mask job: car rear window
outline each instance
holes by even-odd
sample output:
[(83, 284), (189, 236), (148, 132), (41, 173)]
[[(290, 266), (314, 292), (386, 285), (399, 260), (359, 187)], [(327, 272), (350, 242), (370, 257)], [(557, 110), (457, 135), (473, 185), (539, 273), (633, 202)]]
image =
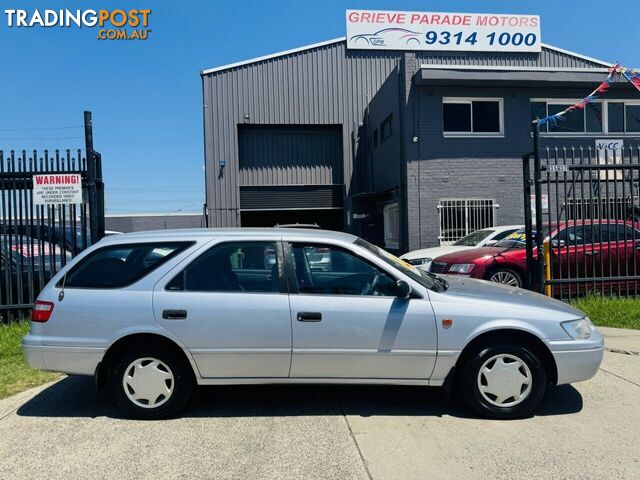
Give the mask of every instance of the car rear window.
[(74, 266), (58, 284), (60, 287), (64, 281), (65, 288), (83, 288), (106, 289), (120, 288), (130, 285), (139, 280), (179, 253), (191, 246), (194, 242), (160, 242), (156, 243), (124, 244), (112, 245), (97, 249)]

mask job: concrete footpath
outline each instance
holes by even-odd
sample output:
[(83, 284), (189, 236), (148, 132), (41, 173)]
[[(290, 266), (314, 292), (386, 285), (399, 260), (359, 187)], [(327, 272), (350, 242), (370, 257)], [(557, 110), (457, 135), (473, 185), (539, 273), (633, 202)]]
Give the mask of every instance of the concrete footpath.
[[(550, 478), (577, 479), (640, 479), (640, 356), (607, 351), (600, 373), (590, 381), (550, 389), (535, 417), (514, 421), (493, 421), (476, 418), (463, 406), (449, 399), (441, 390), (411, 387), (269, 386), (236, 386), (199, 389), (193, 400), (180, 418), (158, 422), (142, 422), (123, 419), (109, 398), (96, 393), (91, 377), (71, 377), (0, 401), (0, 479), (206, 478), (225, 479), (486, 479), (527, 479)], [(640, 352), (640, 339), (636, 333), (605, 329), (608, 348)]]
[(601, 327), (597, 327), (602, 333), (605, 338), (605, 346), (609, 351), (635, 355), (640, 355), (640, 330)]

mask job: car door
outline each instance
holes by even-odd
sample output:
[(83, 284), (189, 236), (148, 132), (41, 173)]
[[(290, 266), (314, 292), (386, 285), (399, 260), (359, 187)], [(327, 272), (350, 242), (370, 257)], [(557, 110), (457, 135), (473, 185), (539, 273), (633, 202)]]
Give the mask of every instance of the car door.
[(605, 276), (613, 277), (609, 283), (611, 292), (617, 294), (622, 294), (635, 289), (635, 282), (624, 281), (624, 277), (633, 276), (638, 272), (637, 260), (638, 256), (637, 249), (640, 248), (640, 232), (628, 224), (619, 222), (608, 224), (608, 235), (604, 240), (608, 240), (608, 262), (604, 265)]
[(232, 240), (218, 242), (186, 266), (180, 266), (156, 285), (154, 295), (154, 312), (158, 323), (182, 340), (191, 353), (202, 377), (211, 378), (283, 378), (288, 376), (291, 358), (291, 325), (288, 296), (285, 289), (281, 244), (277, 241), (247, 241)]
[[(593, 227), (589, 224), (573, 224), (561, 228), (552, 236), (550, 244), (552, 279), (583, 279), (596, 276), (600, 269), (600, 244), (593, 241)], [(565, 295), (576, 292), (583, 292), (586, 287), (584, 282), (577, 282), (556, 285), (556, 295)]]
[(291, 242), (284, 245), (289, 275), (291, 315), (293, 334), (293, 351), (290, 377), (297, 378), (428, 379), (433, 369), (437, 345), (434, 314), (427, 298), (396, 298), (396, 279), (393, 274), (355, 251), (341, 246), (323, 243)]

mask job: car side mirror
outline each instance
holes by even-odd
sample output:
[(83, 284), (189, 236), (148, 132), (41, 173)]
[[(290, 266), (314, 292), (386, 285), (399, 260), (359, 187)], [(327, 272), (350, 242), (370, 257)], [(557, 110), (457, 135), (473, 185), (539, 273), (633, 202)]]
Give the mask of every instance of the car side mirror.
[(494, 246), (499, 242), (496, 240), (490, 240), (486, 242), (485, 245), (485, 246), (489, 247)]
[(396, 294), (397, 298), (405, 299), (409, 298), (412, 292), (412, 288), (411, 287), (406, 281), (402, 280), (397, 280), (396, 285), (397, 289), (397, 293)]
[(551, 246), (554, 248), (561, 248), (565, 246), (565, 241), (563, 240), (559, 240), (555, 239), (551, 241)]

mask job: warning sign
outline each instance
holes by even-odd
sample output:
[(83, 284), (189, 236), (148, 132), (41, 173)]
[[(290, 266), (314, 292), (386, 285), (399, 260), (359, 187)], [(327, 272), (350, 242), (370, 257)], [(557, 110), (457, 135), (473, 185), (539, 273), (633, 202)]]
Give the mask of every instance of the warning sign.
[(33, 196), (35, 205), (77, 204), (83, 203), (82, 190), (82, 182), (80, 174), (42, 174), (33, 176)]

